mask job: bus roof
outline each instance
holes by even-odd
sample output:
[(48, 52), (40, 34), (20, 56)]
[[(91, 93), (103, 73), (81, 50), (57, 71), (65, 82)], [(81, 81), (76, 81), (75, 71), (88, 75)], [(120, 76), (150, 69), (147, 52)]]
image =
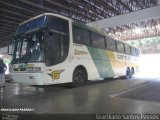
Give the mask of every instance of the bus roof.
[(48, 15), (51, 16), (56, 16), (64, 19), (71, 20), (70, 18), (57, 14), (51, 13), (43, 13), (45, 14), (41, 14), (37, 16), (31, 18), (21, 23), (20, 26), (28, 22), (38, 18), (42, 16)]
[(38, 18), (42, 16), (48, 15), (51, 16), (55, 16), (68, 20), (72, 20), (72, 22), (73, 24), (82, 28), (84, 28), (90, 31), (103, 35), (113, 39), (113, 40), (124, 43), (125, 44), (127, 44), (133, 47), (138, 48), (125, 42), (121, 40), (118, 40), (109, 36), (105, 34), (105, 32), (98, 30), (94, 28), (81, 23), (76, 21), (74, 21), (70, 18), (66, 17), (65, 16), (53, 13), (43, 13), (45, 14), (41, 14), (32, 18), (21, 23), (20, 26), (28, 22)]

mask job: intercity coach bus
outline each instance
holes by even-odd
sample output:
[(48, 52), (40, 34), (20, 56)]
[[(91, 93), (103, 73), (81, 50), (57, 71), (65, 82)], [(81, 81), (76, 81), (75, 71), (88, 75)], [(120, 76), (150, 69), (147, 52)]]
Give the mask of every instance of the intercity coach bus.
[(114, 39), (97, 30), (72, 20), (72, 19), (59, 15), (51, 13), (46, 13), (30, 19), (24, 22), (18, 26), (17, 30), (13, 39), (13, 52), (12, 61), (10, 67), (10, 72), (14, 81), (18, 83), (22, 83), (32, 85), (49, 85), (54, 84), (67, 83), (71, 82), (74, 87), (80, 86), (88, 80), (102, 80), (106, 78), (113, 78), (121, 76), (126, 76), (126, 78), (130, 78), (138, 69), (138, 63), (139, 51), (137, 48), (123, 42)]

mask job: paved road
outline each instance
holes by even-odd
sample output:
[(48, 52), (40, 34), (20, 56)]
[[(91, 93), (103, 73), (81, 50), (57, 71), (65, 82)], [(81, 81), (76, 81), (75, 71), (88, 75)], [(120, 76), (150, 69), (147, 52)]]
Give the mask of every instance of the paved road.
[[(11, 112), (14, 113), (27, 113), (50, 114), (78, 114), (85, 114), (108, 113), (160, 113), (160, 103), (158, 102), (139, 100), (123, 98), (124, 97), (115, 97), (113, 96), (142, 86), (145, 84), (148, 84), (153, 83), (147, 80), (140, 80), (135, 78), (131, 80), (126, 80), (120, 79), (104, 81), (105, 82), (96, 82), (90, 83), (85, 86), (77, 88), (71, 88), (67, 86), (69, 85), (55, 85), (43, 87), (30, 86), (15, 84), (17, 83), (7, 83), (6, 87), (5, 89), (1, 88), (0, 93), (1, 91), (1, 108), (30, 108), (34, 111), (27, 112), (25, 111)], [(157, 84), (160, 84), (160, 82), (157, 82)], [(6, 110), (4, 113), (8, 113)]]

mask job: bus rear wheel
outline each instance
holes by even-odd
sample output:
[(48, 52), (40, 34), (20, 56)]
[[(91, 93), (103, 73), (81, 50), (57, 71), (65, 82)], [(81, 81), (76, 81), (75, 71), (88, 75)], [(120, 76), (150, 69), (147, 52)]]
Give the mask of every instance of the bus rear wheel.
[(82, 86), (85, 82), (87, 78), (86, 75), (85, 71), (81, 69), (76, 69), (74, 72), (73, 76), (72, 87), (78, 87)]
[(132, 76), (135, 74), (134, 67), (131, 68)]
[(131, 73), (132, 74), (129, 68), (127, 68), (126, 71), (126, 79), (130, 79), (132, 77)]

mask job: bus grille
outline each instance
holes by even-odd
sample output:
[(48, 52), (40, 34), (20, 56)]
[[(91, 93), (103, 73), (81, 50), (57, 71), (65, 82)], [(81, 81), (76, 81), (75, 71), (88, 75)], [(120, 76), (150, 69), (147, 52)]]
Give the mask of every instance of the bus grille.
[(15, 68), (12, 70), (17, 71), (26, 71), (26, 68)]

